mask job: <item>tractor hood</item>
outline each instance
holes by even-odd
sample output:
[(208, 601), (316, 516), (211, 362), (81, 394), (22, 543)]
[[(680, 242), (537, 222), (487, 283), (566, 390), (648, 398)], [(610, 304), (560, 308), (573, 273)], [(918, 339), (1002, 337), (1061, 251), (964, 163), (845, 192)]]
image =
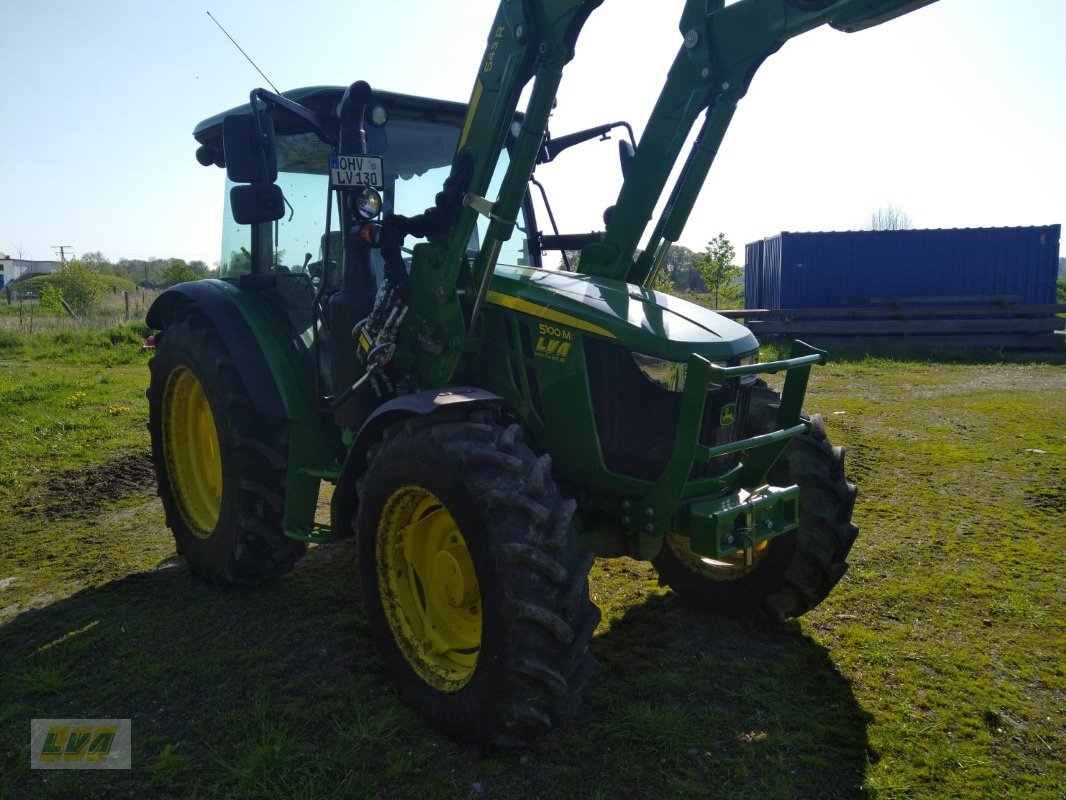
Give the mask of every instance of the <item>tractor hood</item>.
[(622, 344), (634, 351), (655, 357), (684, 362), (693, 351), (711, 360), (721, 361), (753, 354), (759, 348), (755, 337), (747, 328), (702, 307), (666, 294), (612, 279), (534, 268), (497, 266), (487, 298), (489, 303), (543, 319), (545, 323), (572, 328)]

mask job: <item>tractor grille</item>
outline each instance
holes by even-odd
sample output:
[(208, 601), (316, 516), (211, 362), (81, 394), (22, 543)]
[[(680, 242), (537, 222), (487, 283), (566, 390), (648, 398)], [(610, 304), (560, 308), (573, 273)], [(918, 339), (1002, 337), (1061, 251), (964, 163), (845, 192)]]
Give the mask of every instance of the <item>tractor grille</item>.
[[(591, 398), (605, 464), (612, 472), (651, 481), (657, 480), (671, 455), (681, 404), (681, 393), (668, 391), (648, 379), (636, 364), (630, 352), (625, 347), (586, 337), (585, 350)], [(737, 379), (707, 393), (700, 436), (701, 445), (713, 446), (734, 441), (744, 432), (751, 390)], [(734, 454), (713, 459), (709, 464), (694, 464), (689, 477), (695, 479), (721, 474), (739, 463), (739, 455)], [(720, 425), (722, 411), (729, 403), (736, 403), (736, 413), (731, 425)]]
[[(743, 386), (737, 378), (728, 382), (719, 389), (708, 392), (704, 408), (704, 413), (699, 440), (701, 444), (711, 447), (732, 442), (742, 437), (746, 423), (750, 398), (750, 387)], [(739, 454), (733, 454), (712, 459), (708, 464), (694, 463), (690, 475), (691, 480), (719, 475), (739, 463)], [(721, 413), (729, 403), (736, 403), (736, 411), (733, 423), (727, 426), (720, 425)]]

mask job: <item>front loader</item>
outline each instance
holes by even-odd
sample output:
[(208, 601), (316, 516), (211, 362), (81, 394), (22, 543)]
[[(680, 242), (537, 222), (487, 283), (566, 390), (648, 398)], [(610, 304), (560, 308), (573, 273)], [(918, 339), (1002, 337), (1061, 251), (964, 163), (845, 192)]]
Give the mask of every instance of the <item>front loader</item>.
[[(844, 573), (857, 529), (850, 521), (856, 490), (844, 476), (842, 451), (829, 445), (820, 418), (801, 411), (808, 375), (826, 354), (798, 341), (785, 359), (758, 363), (759, 344), (746, 328), (698, 306), (647, 288), (684, 226), (737, 104), (761, 62), (790, 38), (826, 23), (845, 31), (860, 30), (924, 5), (925, 0), (688, 0), (680, 19), (681, 47), (639, 141), (624, 122), (555, 137), (547, 129), (556, 91), (584, 23), (601, 0), (505, 0), (500, 4), (468, 104), (374, 90), (364, 82), (275, 93), (256, 89), (246, 105), (208, 119), (194, 129), (200, 163), (226, 168), (229, 186), (220, 279), (180, 284), (161, 295), (147, 315), (157, 334), (148, 395), (153, 451), (166, 520), (191, 571), (215, 583), (259, 583), (288, 571), (310, 545), (355, 536), (366, 613), (401, 693), (426, 719), (452, 736), (491, 747), (522, 746), (566, 720), (578, 707), (592, 662), (587, 648), (600, 615), (588, 596), (588, 572), (595, 556), (650, 559), (664, 583), (701, 609), (788, 617), (801, 615), (822, 601)], [(534, 171), (567, 149), (621, 127), (630, 130), (619, 147), (623, 185), (599, 233), (561, 234)], [(642, 249), (637, 247), (699, 116), (705, 119)], [(333, 484), (329, 525), (315, 520), (322, 483)], [(577, 271), (545, 266), (575, 249)], [(780, 394), (758, 376), (785, 375)]]

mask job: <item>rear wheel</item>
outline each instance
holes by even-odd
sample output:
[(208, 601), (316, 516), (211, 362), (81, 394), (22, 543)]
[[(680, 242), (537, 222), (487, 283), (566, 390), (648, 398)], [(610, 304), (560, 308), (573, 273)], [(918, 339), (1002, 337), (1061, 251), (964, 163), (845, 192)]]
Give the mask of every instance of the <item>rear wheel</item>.
[(489, 411), (446, 412), (411, 419), (387, 429), (382, 443), (371, 452), (369, 467), (360, 484), (360, 503), (356, 522), (361, 577), (366, 608), (387, 665), (405, 699), (432, 724), (454, 738), (488, 747), (520, 747), (560, 724), (576, 710), (593, 661), (587, 648), (600, 614), (589, 599), (587, 577), (593, 558), (578, 545), (572, 522), (574, 501), (562, 499), (550, 475), (550, 458), (536, 456), (523, 444), (519, 425), (502, 426)]
[[(811, 431), (794, 439), (770, 472), (769, 481), (776, 485), (798, 484), (800, 491), (800, 527), (789, 533), (759, 544), (749, 558), (743, 550), (721, 559), (704, 558), (690, 550), (687, 537), (668, 534), (659, 555), (653, 560), (662, 584), (670, 586), (694, 606), (730, 613), (768, 612), (777, 618), (797, 617), (818, 605), (842, 577), (848, 566), (846, 558), (859, 530), (850, 520), (857, 488), (845, 479), (843, 449), (829, 445), (821, 415), (810, 417)], [(781, 397), (758, 380), (752, 392), (747, 436), (773, 431)]]
[(304, 544), (284, 537), (282, 524), (288, 435), (287, 421), (271, 417), (257, 408), (249, 397), (223, 340), (203, 316), (191, 310), (180, 313), (156, 338), (156, 355), (150, 363), (149, 424), (159, 494), (178, 549), (194, 573), (216, 583), (258, 583), (287, 571), (304, 552)]

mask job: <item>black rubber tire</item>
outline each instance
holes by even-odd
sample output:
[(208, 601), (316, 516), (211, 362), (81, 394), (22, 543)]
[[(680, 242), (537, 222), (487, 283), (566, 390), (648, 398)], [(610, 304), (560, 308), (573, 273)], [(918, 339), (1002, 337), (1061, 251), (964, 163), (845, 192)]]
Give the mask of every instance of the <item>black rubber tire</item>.
[[(150, 361), (149, 426), (158, 489), (167, 523), (175, 538), (177, 549), (194, 573), (215, 584), (257, 584), (287, 572), (304, 553), (307, 546), (282, 535), (289, 423), (257, 408), (243, 384), (226, 345), (205, 317), (190, 307), (177, 312), (156, 339), (155, 357)], [(208, 537), (197, 536), (184, 517), (172, 483), (163, 434), (163, 406), (165, 389), (170, 376), (182, 368), (193, 372), (203, 389), (215, 422), (221, 461), (222, 497), (217, 523)]]
[[(579, 706), (593, 663), (588, 644), (601, 615), (588, 596), (588, 575), (594, 556), (579, 546), (572, 521), (576, 503), (560, 495), (551, 476), (551, 458), (534, 455), (524, 443), (519, 424), (502, 425), (488, 409), (447, 411), (408, 419), (385, 430), (382, 442), (368, 453), (368, 469), (360, 481), (360, 502), (356, 520), (360, 573), (367, 614), (387, 666), (405, 700), (431, 724), (458, 741), (473, 743), (486, 750), (523, 747), (568, 719)], [(480, 592), (482, 627), (478, 660), (466, 684), (454, 691), (442, 691), (423, 680), (407, 661), (393, 635), (383, 607), (377, 574), (378, 522), (386, 501), (400, 486), (418, 486), (434, 494), (452, 515), (468, 547)]]
[[(776, 485), (798, 484), (800, 491), (800, 526), (792, 532), (770, 540), (765, 551), (752, 567), (735, 575), (719, 575), (710, 567), (707, 572), (691, 565), (674, 548), (688, 548), (682, 537), (668, 538), (654, 562), (662, 585), (668, 585), (695, 607), (731, 614), (767, 613), (778, 619), (801, 616), (822, 602), (848, 569), (847, 557), (859, 530), (851, 521), (857, 490), (845, 477), (843, 448), (830, 446), (821, 415), (810, 416), (811, 432), (795, 438), (770, 472), (769, 481)], [(781, 397), (761, 380), (753, 387), (747, 429), (749, 436), (773, 430)]]

